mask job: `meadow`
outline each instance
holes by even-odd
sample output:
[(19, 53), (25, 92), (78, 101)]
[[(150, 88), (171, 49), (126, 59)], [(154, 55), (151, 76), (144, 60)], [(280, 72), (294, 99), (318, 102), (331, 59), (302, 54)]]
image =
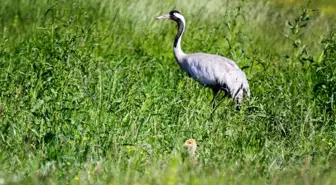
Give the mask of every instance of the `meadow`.
[[(179, 1), (129, 0), (125, 1), (109, 0), (1, 0), (0, 17), (0, 184), (206, 184), (336, 184), (336, 101), (336, 2), (330, 0), (310, 1), (299, 0), (269, 1), (246, 0), (226, 1), (217, 0)], [(156, 16), (178, 9), (186, 18), (187, 23), (181, 46), (186, 53), (201, 52), (223, 55), (234, 60), (244, 71), (248, 78), (252, 95), (249, 109), (246, 104), (241, 111), (237, 112), (231, 100), (218, 98), (216, 109), (211, 109), (212, 92), (187, 76), (179, 67), (175, 61), (172, 50), (176, 29), (175, 22), (155, 20)], [(190, 164), (186, 157), (186, 152), (182, 145), (189, 137), (197, 140), (197, 164)]]

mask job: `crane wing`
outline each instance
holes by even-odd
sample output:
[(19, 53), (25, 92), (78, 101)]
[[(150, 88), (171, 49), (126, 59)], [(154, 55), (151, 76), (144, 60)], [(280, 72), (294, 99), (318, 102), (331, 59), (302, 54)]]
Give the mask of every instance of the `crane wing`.
[(221, 56), (201, 53), (197, 53), (193, 54), (189, 54), (185, 56), (183, 64), (181, 67), (185, 71), (193, 78), (199, 82), (204, 85), (213, 86), (219, 84), (224, 84), (227, 80), (224, 79), (228, 77), (226, 74), (232, 71), (240, 70), (236, 63), (231, 60)]

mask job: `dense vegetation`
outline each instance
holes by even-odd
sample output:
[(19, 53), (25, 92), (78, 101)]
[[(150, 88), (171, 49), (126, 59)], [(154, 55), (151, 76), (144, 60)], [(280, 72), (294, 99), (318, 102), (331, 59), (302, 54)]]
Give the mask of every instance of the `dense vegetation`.
[[(226, 1), (217, 0), (207, 1), (153, 1), (63, 0), (1, 0), (0, 12), (0, 184), (192, 184), (334, 184), (336, 180), (335, 158), (336, 118), (336, 35), (335, 24), (336, 4), (329, 0), (308, 3), (301, 1)], [(250, 112), (245, 105), (241, 112), (236, 112), (231, 100), (223, 99), (213, 111), (210, 105), (212, 92), (188, 77), (180, 70), (173, 57), (172, 44), (176, 31), (176, 25), (168, 21), (155, 21), (155, 17), (168, 12), (173, 8), (179, 10), (186, 16), (187, 27), (181, 44), (185, 52), (205, 52), (223, 55), (233, 59), (247, 74), (252, 94)], [(185, 159), (183, 142), (190, 137), (195, 138), (198, 144), (197, 154), (198, 164), (191, 164)]]

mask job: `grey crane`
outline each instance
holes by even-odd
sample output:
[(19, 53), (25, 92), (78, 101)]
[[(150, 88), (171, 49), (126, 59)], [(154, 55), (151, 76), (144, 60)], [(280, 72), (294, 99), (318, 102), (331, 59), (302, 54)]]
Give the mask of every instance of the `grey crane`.
[(157, 17), (157, 19), (168, 19), (172, 20), (176, 22), (178, 26), (178, 31), (174, 41), (173, 49), (175, 58), (181, 69), (187, 73), (191, 77), (195, 80), (207, 87), (211, 88), (213, 92), (213, 98), (211, 102), (213, 109), (215, 105), (215, 100), (217, 96), (220, 91), (224, 92), (225, 96), (230, 96), (236, 103), (236, 109), (240, 110), (242, 102), (246, 95), (250, 99), (250, 92), (248, 82), (245, 73), (239, 68), (235, 62), (230, 59), (218, 55), (202, 53), (198, 53), (186, 54), (182, 51), (181, 46), (181, 39), (183, 34), (185, 30), (185, 18), (180, 12), (176, 10), (172, 10), (167, 14)]

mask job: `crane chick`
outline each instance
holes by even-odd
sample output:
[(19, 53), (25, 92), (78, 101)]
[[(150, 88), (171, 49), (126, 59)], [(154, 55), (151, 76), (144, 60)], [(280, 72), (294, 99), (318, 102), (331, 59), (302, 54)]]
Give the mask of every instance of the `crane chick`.
[(224, 92), (224, 94), (230, 96), (236, 103), (236, 109), (240, 110), (245, 94), (249, 99), (250, 93), (248, 82), (245, 73), (239, 68), (235, 62), (230, 59), (218, 55), (202, 53), (198, 53), (186, 54), (182, 51), (181, 46), (181, 39), (183, 34), (185, 30), (185, 18), (180, 12), (176, 10), (172, 10), (167, 14), (157, 17), (157, 19), (168, 19), (172, 20), (176, 22), (178, 26), (178, 31), (173, 44), (173, 50), (175, 58), (181, 69), (187, 73), (191, 77), (197, 81), (201, 84), (212, 89), (213, 93), (213, 98), (211, 102), (213, 109), (215, 106), (215, 100), (217, 96), (220, 91)]
[(196, 143), (195, 139), (189, 138), (191, 139), (186, 140), (184, 144), (183, 143), (183, 147), (187, 148), (189, 156), (190, 162), (194, 164), (197, 163), (196, 152), (197, 147), (197, 143)]

